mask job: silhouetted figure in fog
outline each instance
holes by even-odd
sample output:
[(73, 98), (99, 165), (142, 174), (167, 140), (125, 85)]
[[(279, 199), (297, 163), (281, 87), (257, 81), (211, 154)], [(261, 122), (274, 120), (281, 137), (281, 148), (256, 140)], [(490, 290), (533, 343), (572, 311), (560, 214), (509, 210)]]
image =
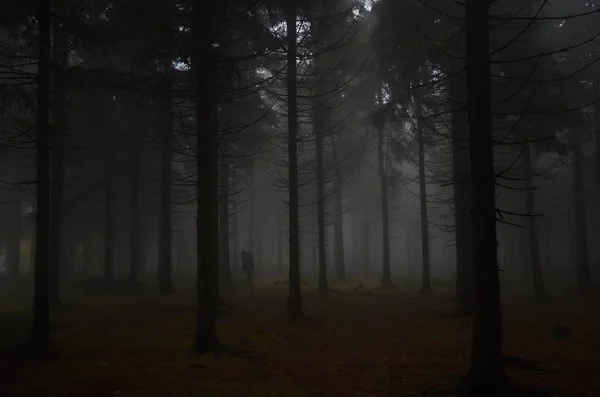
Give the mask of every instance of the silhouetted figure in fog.
[(251, 278), (254, 271), (254, 263), (252, 253), (249, 252), (244, 250), (241, 254), (242, 264), (242, 269), (246, 274), (247, 278), (246, 279), (246, 286), (252, 286), (252, 282)]

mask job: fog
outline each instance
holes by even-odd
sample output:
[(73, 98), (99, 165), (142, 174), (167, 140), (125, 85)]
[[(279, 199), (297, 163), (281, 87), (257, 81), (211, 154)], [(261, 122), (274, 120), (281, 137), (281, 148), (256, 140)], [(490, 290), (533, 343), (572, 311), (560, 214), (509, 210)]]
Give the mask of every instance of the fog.
[[(425, 0), (346, 0), (98, 1), (44, 0), (0, 6), (0, 308), (2, 363), (17, 375), (6, 387), (13, 395), (82, 394), (84, 383), (106, 385), (91, 394), (188, 395), (416, 395), (454, 371), (447, 392), (464, 397), (528, 396), (521, 385), (561, 387), (581, 396), (600, 390), (600, 382), (586, 377), (594, 365), (581, 352), (598, 353), (598, 306), (600, 217), (598, 11), (595, 3), (500, 0), (490, 3)], [(27, 368), (34, 365), (40, 381), (27, 387)], [(516, 375), (510, 365), (542, 373)], [(224, 358), (233, 374), (208, 357)], [(73, 383), (61, 384), (57, 373), (69, 374)], [(192, 377), (187, 368), (203, 369)]]

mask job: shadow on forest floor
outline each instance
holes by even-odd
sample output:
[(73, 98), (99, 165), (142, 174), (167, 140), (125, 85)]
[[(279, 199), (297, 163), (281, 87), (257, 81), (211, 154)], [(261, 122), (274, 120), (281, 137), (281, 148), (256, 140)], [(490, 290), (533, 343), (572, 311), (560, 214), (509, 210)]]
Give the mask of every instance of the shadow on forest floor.
[[(336, 287), (337, 292), (323, 299), (315, 291), (306, 291), (303, 304), (309, 320), (290, 322), (285, 312), (285, 288), (257, 288), (252, 297), (242, 293), (226, 297), (229, 315), (218, 320), (219, 334), (226, 354), (198, 357), (191, 353), (194, 329), (194, 296), (189, 291), (163, 297), (151, 291), (141, 292), (135, 296), (93, 296), (56, 309), (53, 315), (55, 348), (53, 354), (35, 358), (30, 356), (0, 356), (3, 396), (34, 396), (45, 395), (70, 396), (286, 396), (420, 396), (427, 387), (438, 385), (452, 375), (466, 373), (469, 353), (470, 323), (469, 319), (444, 317), (453, 308), (446, 293), (425, 297), (416, 292), (408, 293), (402, 289), (387, 291)], [(520, 384), (569, 392), (587, 396), (597, 396), (600, 385), (596, 372), (600, 366), (600, 299), (594, 298), (583, 304), (579, 300), (553, 299), (547, 303), (527, 304), (508, 299), (505, 304), (505, 353), (542, 362), (550, 371), (526, 371), (518, 367), (509, 369), (510, 375)], [(28, 311), (15, 310), (0, 315), (0, 345), (16, 344), (28, 336), (31, 319)], [(553, 338), (553, 328), (557, 323), (568, 327), (573, 335), (560, 339)]]

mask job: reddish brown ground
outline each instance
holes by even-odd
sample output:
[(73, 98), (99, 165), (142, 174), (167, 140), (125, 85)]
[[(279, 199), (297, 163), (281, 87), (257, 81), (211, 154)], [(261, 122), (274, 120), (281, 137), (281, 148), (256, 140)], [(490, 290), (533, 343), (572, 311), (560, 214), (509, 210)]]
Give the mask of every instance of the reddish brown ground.
[[(375, 290), (372, 296), (363, 291), (334, 292), (326, 299), (321, 299), (313, 292), (305, 292), (305, 311), (310, 319), (289, 323), (284, 309), (285, 293), (283, 289), (257, 289), (255, 295), (232, 297), (235, 306), (227, 308), (230, 315), (219, 319), (219, 334), (223, 342), (247, 350), (253, 357), (196, 357), (189, 352), (193, 339), (194, 313), (193, 296), (190, 292), (164, 298), (147, 293), (107, 303), (99, 298), (82, 304), (63, 307), (54, 315), (56, 352), (51, 358), (0, 357), (0, 396), (58, 396), (62, 397), (129, 396), (149, 397), (154, 396), (287, 396), (420, 396), (427, 387), (443, 385), (451, 374), (464, 374), (468, 362), (470, 329), (469, 320), (446, 317), (453, 306), (446, 301), (447, 295), (426, 297), (401, 291), (383, 292)], [(600, 396), (600, 377), (596, 374), (600, 364), (600, 300), (584, 303), (563, 299), (537, 306), (509, 301), (505, 306), (505, 352), (540, 360), (555, 369), (557, 373), (539, 373), (511, 370), (511, 375), (524, 384), (566, 391), (592, 397)], [(0, 317), (0, 344), (12, 343), (28, 336), (28, 312), (13, 312)], [(571, 328), (573, 336), (558, 341), (552, 338), (553, 324), (563, 324)]]

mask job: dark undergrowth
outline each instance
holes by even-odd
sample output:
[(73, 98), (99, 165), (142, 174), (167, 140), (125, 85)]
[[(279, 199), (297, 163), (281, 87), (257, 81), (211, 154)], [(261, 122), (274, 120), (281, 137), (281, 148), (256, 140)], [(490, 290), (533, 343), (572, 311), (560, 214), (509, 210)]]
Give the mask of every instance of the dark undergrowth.
[[(305, 320), (290, 322), (285, 312), (285, 289), (273, 280), (258, 283), (252, 295), (243, 289), (225, 296), (227, 315), (219, 317), (219, 336), (224, 346), (222, 353), (198, 357), (192, 353), (194, 330), (194, 291), (182, 288), (175, 295), (163, 296), (149, 288), (138, 288), (133, 292), (98, 290), (93, 293), (74, 292), (63, 305), (54, 309), (54, 344), (52, 350), (42, 355), (5, 350), (0, 360), (2, 395), (13, 396), (212, 396), (420, 396), (430, 387), (449, 385), (467, 371), (470, 335), (470, 319), (448, 316), (453, 307), (441, 284), (433, 286), (437, 293), (427, 297), (399, 282), (398, 290), (379, 290), (376, 282), (354, 280), (344, 283), (331, 283), (332, 293), (321, 299), (308, 280), (304, 300)], [(594, 297), (587, 300), (556, 298), (541, 302), (507, 299), (505, 305), (505, 345), (508, 373), (517, 383), (528, 387), (567, 392), (571, 395), (598, 397), (600, 379), (596, 374), (600, 366), (600, 300)], [(13, 346), (27, 338), (31, 321), (26, 301), (4, 301), (0, 306), (0, 345)], [(568, 329), (568, 333), (557, 338), (557, 327)]]

